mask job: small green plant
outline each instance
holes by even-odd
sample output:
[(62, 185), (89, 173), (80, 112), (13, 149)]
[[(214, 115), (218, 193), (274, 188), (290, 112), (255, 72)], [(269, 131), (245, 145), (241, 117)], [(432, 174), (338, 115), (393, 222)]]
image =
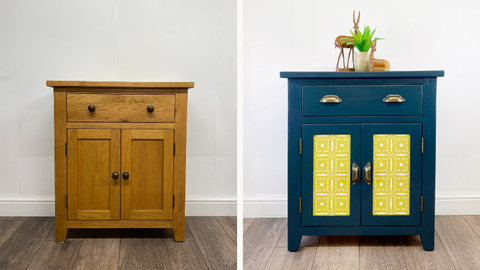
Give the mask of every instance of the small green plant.
[(379, 40), (384, 39), (382, 38), (375, 38), (372, 40), (374, 34), (376, 30), (375, 28), (371, 34), (370, 31), (370, 27), (368, 26), (364, 27), (363, 35), (360, 30), (357, 30), (357, 34), (355, 36), (355, 33), (350, 30), (351, 34), (352, 34), (352, 38), (344, 38), (342, 44), (351, 45), (355, 46), (360, 52), (368, 52), (372, 44)]

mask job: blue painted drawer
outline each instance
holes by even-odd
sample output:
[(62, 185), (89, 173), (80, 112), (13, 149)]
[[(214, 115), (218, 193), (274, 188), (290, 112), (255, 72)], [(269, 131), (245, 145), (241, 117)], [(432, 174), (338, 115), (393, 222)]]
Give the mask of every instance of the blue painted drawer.
[[(306, 85), (302, 87), (302, 116), (354, 116), (358, 115), (365, 116), (383, 116), (422, 115), (423, 85)], [(402, 96), (406, 100), (402, 103), (387, 103), (383, 101), (387, 96), (395, 94)], [(339, 103), (321, 103), (320, 100), (327, 95), (337, 95), (342, 101)]]

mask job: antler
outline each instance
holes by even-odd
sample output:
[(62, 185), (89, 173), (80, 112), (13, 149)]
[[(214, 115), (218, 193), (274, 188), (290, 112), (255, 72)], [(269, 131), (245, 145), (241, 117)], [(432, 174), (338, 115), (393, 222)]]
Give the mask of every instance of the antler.
[(360, 12), (359, 10), (358, 18), (359, 19), (355, 20), (355, 9), (353, 12), (353, 18), (355, 33), (356, 34), (358, 29), (358, 25), (360, 20)]

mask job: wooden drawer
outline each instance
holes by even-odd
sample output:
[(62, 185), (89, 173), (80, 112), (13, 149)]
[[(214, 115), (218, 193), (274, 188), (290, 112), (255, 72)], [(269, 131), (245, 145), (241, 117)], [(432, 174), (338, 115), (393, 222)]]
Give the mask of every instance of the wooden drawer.
[[(175, 95), (127, 95), (105, 94), (67, 94), (67, 121), (72, 122), (175, 122)], [(96, 106), (93, 112), (88, 109), (90, 105)], [(152, 112), (147, 111), (148, 106), (153, 106), (154, 108)]]
[[(385, 116), (418, 115), (422, 115), (422, 109), (423, 85), (311, 85), (302, 87), (302, 116), (365, 116)], [(342, 101), (339, 103), (323, 103), (319, 101), (327, 95), (337, 95)], [(396, 95), (404, 97), (405, 101), (401, 103), (392, 103), (382, 101), (389, 95)]]

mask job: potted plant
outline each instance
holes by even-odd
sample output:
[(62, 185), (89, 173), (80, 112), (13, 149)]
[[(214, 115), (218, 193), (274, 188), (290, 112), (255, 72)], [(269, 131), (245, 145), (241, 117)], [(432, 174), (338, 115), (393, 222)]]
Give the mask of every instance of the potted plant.
[(372, 39), (376, 29), (373, 30), (373, 32), (370, 32), (370, 26), (366, 26), (364, 29), (363, 34), (359, 29), (356, 34), (350, 30), (352, 37), (344, 38), (342, 44), (352, 45), (357, 48), (358, 52), (354, 52), (354, 65), (355, 71), (368, 71), (371, 65), (369, 58), (369, 52), (371, 45), (382, 38), (376, 38)]

